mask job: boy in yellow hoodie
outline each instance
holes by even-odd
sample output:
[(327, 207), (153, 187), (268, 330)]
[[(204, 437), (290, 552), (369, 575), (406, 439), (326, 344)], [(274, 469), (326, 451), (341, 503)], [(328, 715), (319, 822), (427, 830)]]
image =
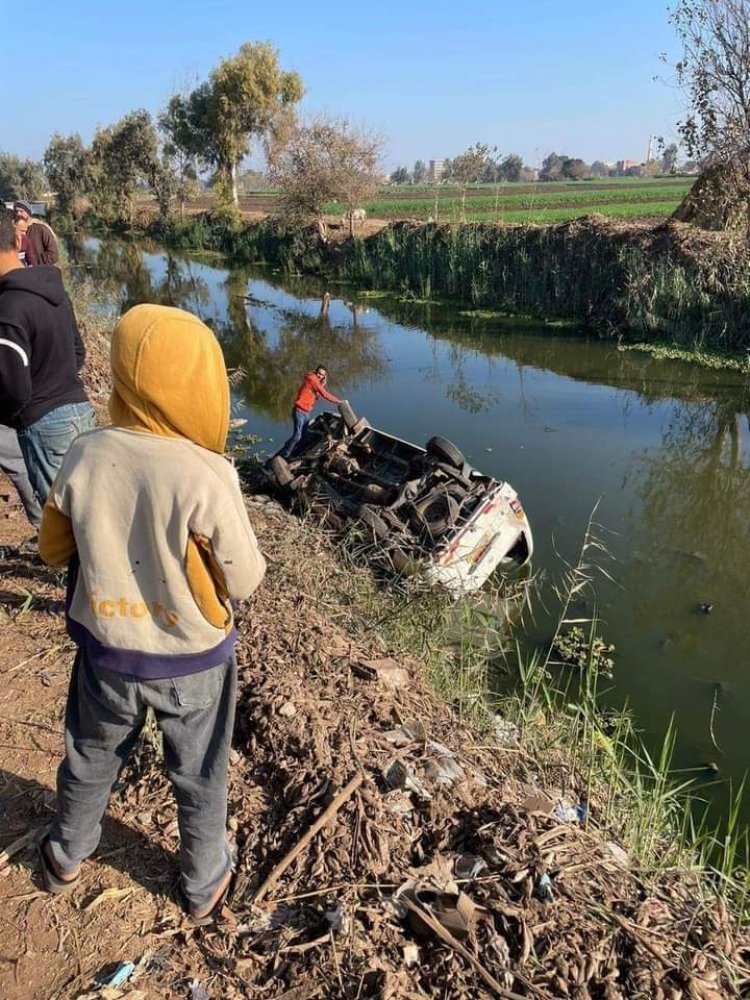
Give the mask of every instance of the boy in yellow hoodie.
[(233, 728), (236, 690), (235, 635), (230, 600), (249, 597), (264, 578), (265, 564), (245, 510), (236, 473), (223, 456), (229, 419), (229, 391), (222, 351), (212, 332), (190, 313), (165, 306), (138, 305), (123, 316), (115, 327), (111, 349), (113, 389), (110, 401), (111, 426), (82, 434), (69, 449), (45, 506), (39, 540), (40, 555), (51, 567), (69, 566), (66, 628), (78, 647), (69, 690), (65, 727), (66, 756), (58, 772), (57, 815), (39, 846), (44, 882), (51, 892), (69, 892), (80, 880), (81, 864), (96, 848), (109, 794), (151, 707), (164, 737), (165, 761), (178, 805), (181, 882), (190, 915), (197, 922), (209, 921), (224, 900), (231, 879), (232, 855), (226, 834), (228, 756)]

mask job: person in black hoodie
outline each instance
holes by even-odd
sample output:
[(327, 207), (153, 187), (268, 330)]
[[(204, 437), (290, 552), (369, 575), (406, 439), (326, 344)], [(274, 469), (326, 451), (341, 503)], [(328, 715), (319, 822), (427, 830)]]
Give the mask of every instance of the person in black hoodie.
[(2, 209), (0, 213), (0, 422), (15, 429), (33, 489), (40, 503), (45, 503), (57, 471), (72, 440), (81, 432), (95, 427), (94, 412), (79, 374), (85, 359), (85, 349), (78, 330), (71, 302), (63, 286), (61, 272), (54, 266), (22, 267), (18, 257), (18, 238), (12, 214)]

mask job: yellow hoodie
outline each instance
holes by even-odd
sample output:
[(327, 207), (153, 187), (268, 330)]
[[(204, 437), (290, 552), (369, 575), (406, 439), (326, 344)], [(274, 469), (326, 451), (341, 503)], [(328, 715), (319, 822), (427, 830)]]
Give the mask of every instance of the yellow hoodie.
[(71, 561), (67, 630), (100, 666), (144, 677), (163, 677), (203, 670), (226, 659), (234, 639), (230, 600), (248, 597), (260, 584), (266, 568), (245, 510), (235, 470), (222, 456), (228, 430), (229, 392), (222, 352), (211, 330), (188, 312), (164, 306), (136, 305), (115, 326), (110, 353), (114, 381), (109, 410), (114, 425), (81, 435), (72, 445), (57, 476), (44, 512), (39, 541), (40, 553), (48, 564), (59, 567)]

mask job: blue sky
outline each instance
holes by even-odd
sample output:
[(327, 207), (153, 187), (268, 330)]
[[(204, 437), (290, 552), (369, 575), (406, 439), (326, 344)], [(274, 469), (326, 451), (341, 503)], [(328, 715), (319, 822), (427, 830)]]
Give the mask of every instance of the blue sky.
[(108, 124), (138, 106), (157, 113), (173, 90), (200, 76), (245, 41), (270, 40), (279, 48), (283, 67), (299, 71), (308, 89), (303, 108), (346, 115), (385, 134), (387, 166), (455, 155), (477, 140), (497, 145), (501, 152), (519, 152), (534, 166), (551, 150), (592, 159), (644, 158), (650, 133), (673, 139), (682, 104), (678, 91), (653, 77), (668, 75), (658, 56), (677, 49), (663, 0), (629, 0), (621, 5), (592, 0), (563, 5), (557, 0), (528, 0), (525, 4), (503, 0), (341, 2), (217, 0), (210, 4), (184, 0), (178, 4), (113, 0), (39, 0), (25, 9), (24, 18), (35, 30), (23, 62), (10, 58), (9, 67), (17, 72), (15, 89), (5, 95), (0, 149), (26, 156), (40, 157), (52, 132), (79, 131), (87, 142), (98, 124)]

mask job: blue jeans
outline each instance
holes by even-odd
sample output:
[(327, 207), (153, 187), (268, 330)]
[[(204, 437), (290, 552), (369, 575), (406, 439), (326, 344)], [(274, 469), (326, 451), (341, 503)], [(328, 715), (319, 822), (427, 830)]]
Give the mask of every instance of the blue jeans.
[(304, 437), (306, 429), (310, 419), (310, 413), (294, 407), (292, 412), (293, 424), (293, 434), (285, 443), (280, 452), (281, 456), (287, 459), (291, 457)]
[(21, 452), (16, 431), (0, 423), (0, 469), (8, 476), (18, 492), (28, 519), (34, 528), (38, 529), (41, 521), (42, 511), (29, 480), (25, 462)]
[(93, 408), (88, 401), (62, 405), (50, 411), (30, 425), (18, 431), (18, 439), (32, 487), (40, 504), (44, 505), (49, 495), (56, 474), (72, 442), (81, 432), (95, 428), (95, 416)]

